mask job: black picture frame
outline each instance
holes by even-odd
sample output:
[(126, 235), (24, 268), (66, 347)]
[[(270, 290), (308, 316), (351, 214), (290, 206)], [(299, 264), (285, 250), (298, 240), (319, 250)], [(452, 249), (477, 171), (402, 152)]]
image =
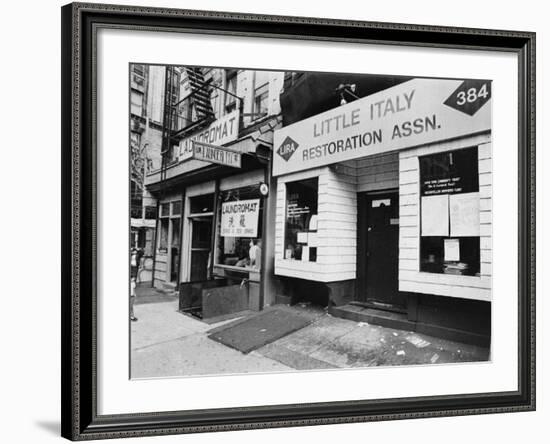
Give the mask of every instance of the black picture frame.
[[(535, 410), (535, 33), (526, 32), (294, 17), (77, 3), (62, 7), (62, 98), (62, 437), (79, 440), (278, 427), (524, 411)], [(459, 395), (251, 407), (101, 416), (97, 414), (96, 347), (96, 185), (95, 108), (96, 88), (94, 76), (96, 31), (101, 27), (181, 32), (197, 32), (227, 35), (253, 36), (347, 42), (513, 52), (517, 54), (519, 65), (519, 131), (518, 148), (519, 170), (518, 199), (519, 229), (518, 234), (519, 250), (518, 391)]]

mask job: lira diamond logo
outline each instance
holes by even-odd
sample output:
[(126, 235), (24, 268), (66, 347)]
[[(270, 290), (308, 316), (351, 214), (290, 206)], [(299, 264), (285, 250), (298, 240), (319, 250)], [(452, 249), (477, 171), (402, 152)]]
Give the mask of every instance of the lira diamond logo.
[(288, 136), (287, 136), (281, 145), (277, 150), (277, 153), (287, 162), (297, 149), (299, 144), (292, 139)]

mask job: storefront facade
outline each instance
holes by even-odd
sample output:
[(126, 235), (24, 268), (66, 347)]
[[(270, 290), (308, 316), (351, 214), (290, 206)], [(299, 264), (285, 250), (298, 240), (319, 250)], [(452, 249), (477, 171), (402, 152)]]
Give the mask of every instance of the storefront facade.
[[(157, 233), (153, 284), (156, 288), (178, 292), (180, 296), (180, 309), (204, 318), (210, 318), (244, 310), (258, 310), (270, 300), (264, 288), (273, 280), (273, 263), (268, 260), (266, 247), (274, 242), (268, 232), (265, 218), (270, 216), (271, 201), (276, 198), (269, 193), (271, 173), (271, 157), (274, 129), (280, 126), (279, 92), (282, 86), (283, 73), (276, 73), (217, 69), (208, 71), (201, 83), (218, 85), (219, 89), (209, 87), (210, 101), (215, 117), (201, 126), (184, 131), (172, 148), (170, 165), (148, 174), (146, 181), (147, 190), (158, 199)], [(179, 105), (178, 112), (194, 113)], [(195, 105), (180, 102), (190, 109)]]
[(304, 294), (311, 295), (312, 302), (328, 306), (333, 314), (356, 320), (364, 320), (404, 328), (450, 337), (458, 331), (462, 340), (485, 343), (490, 334), (492, 239), (492, 165), (490, 81), (426, 79), (413, 79), (355, 101), (296, 122), (275, 131), (273, 169), (277, 193), (275, 227), (275, 274), (280, 282), (277, 292), (280, 299), (292, 303), (303, 299)]

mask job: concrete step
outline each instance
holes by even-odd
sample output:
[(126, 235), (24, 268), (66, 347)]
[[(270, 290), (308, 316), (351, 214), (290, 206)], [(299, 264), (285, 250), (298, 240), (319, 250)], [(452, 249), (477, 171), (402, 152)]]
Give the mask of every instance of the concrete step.
[(448, 340), (455, 341), (486, 347), (490, 346), (490, 336), (462, 330), (459, 330), (440, 325), (429, 324), (408, 320), (406, 314), (348, 304), (336, 307), (330, 307), (328, 311), (331, 315), (357, 322), (365, 322), (374, 325), (379, 325), (385, 327), (408, 331), (412, 331)]
[(416, 326), (414, 322), (407, 319), (407, 315), (403, 313), (399, 313), (369, 308), (349, 304), (341, 306), (329, 308), (329, 313), (334, 316), (358, 322), (364, 322), (375, 325), (404, 330), (414, 331)]

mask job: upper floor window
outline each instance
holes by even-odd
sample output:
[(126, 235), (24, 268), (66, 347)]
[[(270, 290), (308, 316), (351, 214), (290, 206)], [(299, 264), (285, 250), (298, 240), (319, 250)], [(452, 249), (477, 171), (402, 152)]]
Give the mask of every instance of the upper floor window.
[(254, 114), (254, 118), (257, 119), (261, 118), (267, 115), (268, 111), (268, 102), (269, 84), (267, 83), (255, 89), (254, 102), (254, 108), (253, 112)]
[[(213, 87), (211, 93), (210, 100), (212, 109), (216, 118), (219, 118), (220, 108), (220, 91), (218, 87)], [(214, 86), (218, 86), (220, 85), (216, 85)]]
[(131, 92), (131, 98), (130, 102), (131, 108), (131, 113), (138, 116), (142, 116), (143, 110), (143, 98), (144, 98), (143, 94), (137, 91), (133, 90)]
[(144, 65), (138, 64), (133, 64), (133, 72), (143, 77), (145, 73), (145, 69)]
[(237, 108), (237, 100), (236, 96), (237, 90), (237, 72), (232, 73), (227, 75), (226, 82), (225, 106), (225, 112), (229, 113), (233, 111)]

